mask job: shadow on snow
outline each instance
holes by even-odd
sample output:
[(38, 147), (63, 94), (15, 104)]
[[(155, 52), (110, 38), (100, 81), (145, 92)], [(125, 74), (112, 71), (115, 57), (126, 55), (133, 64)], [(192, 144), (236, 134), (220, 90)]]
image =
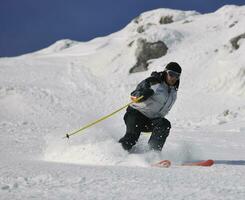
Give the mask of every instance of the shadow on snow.
[(214, 164), (219, 164), (234, 165), (245, 165), (245, 160), (216, 160), (215, 159)]

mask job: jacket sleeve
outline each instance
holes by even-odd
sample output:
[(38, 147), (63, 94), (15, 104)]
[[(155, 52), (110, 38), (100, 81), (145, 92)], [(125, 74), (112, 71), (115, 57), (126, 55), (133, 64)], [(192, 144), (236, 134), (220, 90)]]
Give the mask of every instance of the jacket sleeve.
[(145, 96), (139, 101), (141, 102), (147, 99), (154, 94), (154, 90), (151, 89), (151, 86), (160, 82), (160, 81), (159, 77), (156, 77), (156, 74), (154, 75), (153, 73), (158, 73), (157, 72), (153, 72), (151, 75), (151, 76), (142, 81), (138, 84), (136, 88), (131, 94), (131, 96), (139, 97), (141, 96)]

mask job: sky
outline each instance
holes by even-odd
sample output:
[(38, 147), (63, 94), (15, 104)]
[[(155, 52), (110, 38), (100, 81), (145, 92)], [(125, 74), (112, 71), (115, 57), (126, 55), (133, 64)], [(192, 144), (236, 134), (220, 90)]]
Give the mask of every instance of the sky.
[(70, 39), (80, 41), (88, 41), (94, 38), (104, 36), (117, 31), (123, 28), (133, 19), (143, 12), (160, 8), (168, 8), (182, 10), (195, 10), (201, 13), (206, 13), (213, 12), (224, 5), (230, 4), (239, 5), (245, 5), (245, 0), (189, 0), (187, 1), (181, 0), (107, 0), (33, 0), (0, 0), (0, 57), (9, 57), (16, 56), (35, 51), (46, 47), (61, 39)]

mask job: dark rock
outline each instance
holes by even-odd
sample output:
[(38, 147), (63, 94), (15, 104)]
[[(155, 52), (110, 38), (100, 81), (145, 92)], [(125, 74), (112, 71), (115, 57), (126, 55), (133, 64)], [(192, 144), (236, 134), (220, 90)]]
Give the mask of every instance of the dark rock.
[(134, 42), (135, 41), (131, 41), (128, 45), (129, 47), (133, 47), (132, 46)]
[(162, 16), (159, 22), (161, 24), (168, 24), (173, 23), (173, 16)]
[(142, 25), (137, 28), (137, 32), (139, 33), (143, 33), (144, 31), (148, 29), (152, 26), (156, 24), (150, 23), (145, 24), (147, 25)]
[(229, 25), (229, 28), (231, 28), (235, 26), (238, 22), (239, 21), (234, 21), (233, 23)]
[(190, 20), (186, 20), (182, 23), (185, 24), (193, 22)]
[(5, 185), (0, 188), (3, 190), (9, 190), (10, 188), (10, 186), (6, 185)]
[(233, 49), (237, 50), (239, 48), (238, 41), (243, 38), (245, 38), (245, 33), (241, 34), (231, 39), (230, 42), (232, 45)]
[(138, 33), (142, 33), (146, 30), (144, 30), (144, 26), (142, 25), (138, 27), (137, 30)]
[(137, 62), (130, 70), (129, 73), (139, 72), (142, 71), (146, 71), (148, 66), (148, 60), (155, 59), (163, 56), (166, 55), (168, 48), (164, 42), (160, 41), (155, 42), (151, 43), (152, 42), (147, 42), (146, 40), (141, 38), (142, 39), (138, 39), (137, 44), (136, 54)]
[(141, 21), (142, 21), (141, 16), (138, 16), (132, 21), (137, 24)]

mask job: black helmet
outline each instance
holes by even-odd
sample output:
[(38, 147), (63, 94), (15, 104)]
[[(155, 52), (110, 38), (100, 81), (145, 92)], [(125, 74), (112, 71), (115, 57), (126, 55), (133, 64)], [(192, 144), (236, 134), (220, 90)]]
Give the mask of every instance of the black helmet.
[(169, 62), (165, 68), (165, 71), (170, 70), (175, 72), (181, 74), (182, 70), (179, 64), (175, 62), (170, 62), (170, 64)]

